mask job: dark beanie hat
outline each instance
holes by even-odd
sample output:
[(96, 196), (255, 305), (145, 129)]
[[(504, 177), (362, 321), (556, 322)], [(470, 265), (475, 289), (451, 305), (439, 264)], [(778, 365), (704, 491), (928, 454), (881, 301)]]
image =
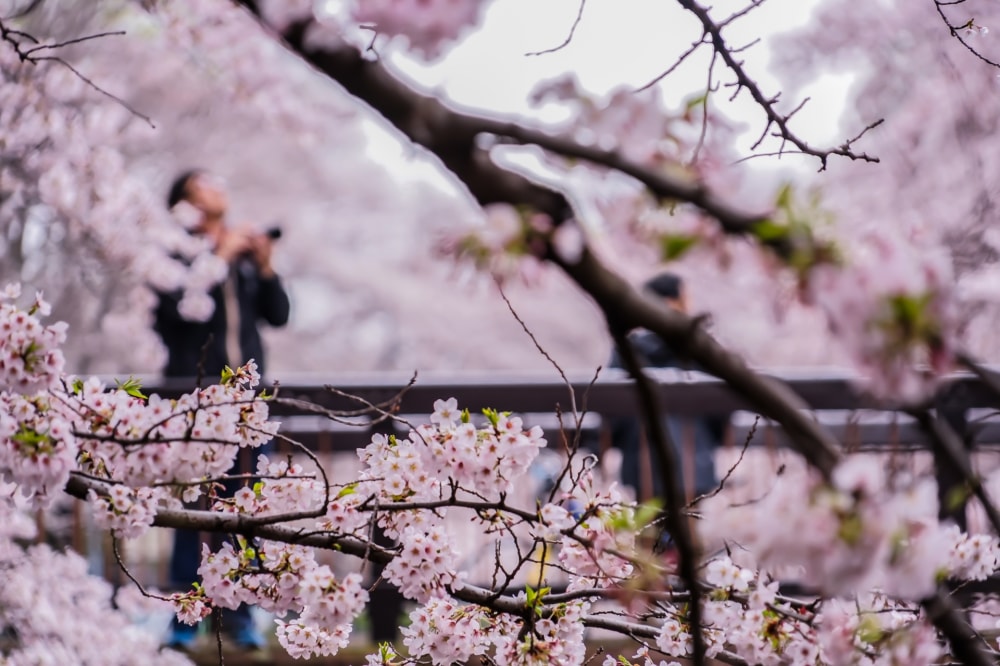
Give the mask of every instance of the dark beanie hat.
[(683, 281), (678, 275), (668, 272), (664, 272), (647, 281), (644, 286), (645, 290), (664, 298), (675, 299), (679, 299), (681, 295), (681, 289), (683, 285)]

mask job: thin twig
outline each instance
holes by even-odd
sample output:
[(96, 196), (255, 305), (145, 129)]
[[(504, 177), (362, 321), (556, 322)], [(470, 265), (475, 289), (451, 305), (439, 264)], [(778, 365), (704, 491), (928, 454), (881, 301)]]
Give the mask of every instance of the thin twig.
[(961, 30), (973, 29), (973, 21), (969, 20), (965, 25), (955, 25), (951, 23), (944, 12), (943, 7), (960, 4), (965, 0), (953, 1), (947, 1), (935, 0), (935, 6), (941, 19), (949, 30), (951, 35), (967, 50), (980, 60), (992, 67), (1000, 68), (1000, 63), (992, 60), (983, 55), (963, 38), (961, 34)]
[[(114, 101), (135, 116), (146, 122), (150, 127), (155, 129), (155, 125), (150, 117), (138, 111), (120, 97), (108, 91), (83, 74), (62, 57), (51, 55), (36, 55), (39, 51), (59, 48), (100, 38), (126, 34), (121, 31), (107, 32), (89, 35), (57, 43), (44, 44), (28, 33), (7, 27), (2, 19), (0, 19), (0, 40), (4, 41), (11, 45), (21, 62), (36, 65), (45, 61), (52, 61), (65, 67), (92, 89)], [(32, 42), (35, 46), (24, 48), (18, 38)]]
[(507, 296), (500, 282), (496, 281), (497, 288), (510, 313), (521, 327), (539, 352), (555, 369), (568, 389), (572, 414), (577, 418), (577, 424), (578, 428), (582, 415), (578, 415), (576, 404), (575, 390), (561, 367), (557, 362), (540, 343), (525, 322), (519, 315), (511, 302)]
[(737, 461), (730, 467), (719, 483), (716, 488), (709, 492), (698, 496), (687, 505), (689, 509), (704, 500), (715, 496), (722, 492), (726, 484), (737, 468), (742, 462), (750, 444), (755, 435), (759, 420), (761, 415), (756, 415), (753, 423), (745, 439)]
[(569, 32), (565, 39), (557, 46), (542, 50), (526, 53), (525, 56), (535, 56), (557, 52), (569, 45), (573, 38), (577, 28), (581, 20), (586, 2), (586, 0), (580, 0), (578, 10)]
[(118, 539), (112, 531), (111, 535), (112, 549), (116, 562), (122, 571), (137, 588), (144, 597), (155, 599), (168, 602), (173, 602), (170, 598), (150, 593), (146, 590), (142, 584), (138, 581), (125, 564), (118, 547)]
[(23, 51), (24, 59), (30, 60), (30, 55), (40, 50), (49, 49), (62, 48), (68, 46), (81, 43), (92, 40), (112, 36), (122, 36), (126, 35), (126, 31), (110, 31), (77, 38), (62, 42), (50, 44), (41, 44)]
[(646, 83), (636, 88), (634, 92), (641, 92), (659, 83), (679, 68), (681, 64), (687, 60), (699, 47), (710, 42), (705, 41), (706, 34), (704, 31), (701, 36), (696, 40), (692, 42), (686, 50), (678, 56), (677, 60), (672, 64), (668, 68)]

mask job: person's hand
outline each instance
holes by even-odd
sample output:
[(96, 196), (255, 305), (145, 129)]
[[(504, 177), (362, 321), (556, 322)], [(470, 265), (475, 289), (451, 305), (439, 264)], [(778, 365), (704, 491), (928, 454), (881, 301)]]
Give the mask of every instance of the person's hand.
[(258, 267), (261, 277), (267, 279), (274, 277), (275, 275), (271, 262), (273, 244), (272, 239), (265, 234), (257, 233), (250, 236), (250, 247), (253, 258)]
[(215, 249), (215, 254), (228, 263), (226, 264), (231, 264), (240, 256), (253, 251), (253, 237), (252, 233), (244, 229), (225, 229), (221, 235)]

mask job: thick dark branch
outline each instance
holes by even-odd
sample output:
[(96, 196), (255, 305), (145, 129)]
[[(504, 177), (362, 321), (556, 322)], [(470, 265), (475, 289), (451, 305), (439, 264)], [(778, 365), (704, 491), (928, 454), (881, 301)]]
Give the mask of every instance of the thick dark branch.
[(957, 662), (966, 666), (995, 666), (995, 662), (989, 656), (989, 647), (944, 593), (939, 590), (933, 597), (923, 600), (921, 604), (928, 618), (948, 640), (952, 649), (952, 655)]
[(943, 459), (960, 474), (969, 492), (979, 500), (995, 532), (1000, 536), (1000, 514), (979, 477), (974, 471), (967, 451), (957, 433), (942, 418), (935, 416), (925, 410), (912, 414), (928, 436), (935, 454)]
[[(326, 505), (317, 509), (311, 510), (262, 515), (229, 514), (209, 511), (186, 511), (182, 512), (164, 511), (157, 514), (176, 518), (175, 514), (188, 517), (194, 523), (177, 525), (153, 523), (158, 526), (241, 534), (253, 532), (260, 536), (265, 536), (255, 531), (262, 527), (293, 522), (297, 520), (321, 517), (325, 513)], [(65, 488), (67, 493), (84, 500), (88, 490), (93, 490), (100, 495), (106, 495), (109, 487), (116, 483), (98, 481), (93, 476), (73, 473)], [(226, 517), (221, 522), (206, 518), (206, 516)], [(225, 527), (230, 525), (233, 529)]]
[(809, 417), (807, 404), (787, 386), (776, 380), (761, 375), (751, 370), (741, 358), (723, 347), (693, 318), (665, 307), (635, 289), (623, 278), (610, 270), (593, 254), (585, 250), (576, 264), (564, 264), (563, 268), (603, 309), (609, 321), (624, 331), (639, 327), (653, 331), (681, 356), (695, 360), (706, 371), (724, 380), (731, 388), (750, 402), (757, 411), (781, 424), (788, 435), (792, 446), (823, 474), (828, 477), (841, 457), (840, 446), (834, 437)]
[(616, 328), (614, 322), (609, 321), (609, 326), (624, 366), (633, 378), (648, 437), (654, 448), (660, 469), (657, 471), (663, 482), (667, 529), (677, 545), (679, 560), (679, 572), (691, 594), (689, 609), (692, 640), (693, 663), (698, 666), (705, 663), (705, 641), (702, 626), (701, 590), (697, 581), (697, 569), (700, 553), (689, 523), (682, 513), (684, 501), (678, 481), (680, 477), (678, 462), (655, 395), (655, 385), (646, 374), (628, 338)]
[[(263, 522), (251, 516), (200, 510), (162, 510), (157, 512), (153, 526), (258, 537), (274, 541), (342, 552), (380, 564), (388, 563), (394, 556), (394, 551), (352, 536), (322, 532), (309, 532), (299, 528)], [(65, 489), (67, 493), (79, 499), (86, 500), (90, 489), (100, 494), (105, 490), (105, 485), (75, 475), (70, 477)]]
[[(769, 217), (765, 214), (745, 211), (732, 205), (720, 198), (699, 182), (673, 176), (628, 160), (615, 151), (581, 144), (570, 138), (556, 136), (512, 122), (478, 118), (473, 121), (480, 132), (508, 138), (522, 144), (532, 144), (565, 157), (581, 159), (621, 172), (638, 180), (659, 198), (690, 203), (717, 220), (726, 232), (736, 234), (746, 234), (752, 232), (755, 226)], [(788, 248), (775, 245), (773, 249), (784, 255)]]

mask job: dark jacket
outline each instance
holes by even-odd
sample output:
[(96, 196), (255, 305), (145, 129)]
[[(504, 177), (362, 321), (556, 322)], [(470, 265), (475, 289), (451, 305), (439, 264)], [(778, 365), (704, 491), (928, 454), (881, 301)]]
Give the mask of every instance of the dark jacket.
[[(712, 490), (717, 483), (714, 459), (715, 448), (722, 443), (728, 419), (715, 417), (682, 417), (666, 414), (664, 423), (681, 471), (685, 468), (684, 459), (685, 454), (684, 437), (694, 435), (694, 495), (698, 496)], [(638, 496), (640, 487), (640, 470), (643, 465), (651, 465), (654, 496), (662, 495), (663, 484), (659, 472), (658, 458), (651, 443), (647, 443), (650, 459), (643, 461), (639, 444), (644, 432), (640, 418), (620, 417), (611, 421), (612, 444), (622, 450), (622, 482), (634, 488)], [(649, 331), (642, 330), (631, 334), (629, 338), (641, 364), (645, 367), (695, 369), (681, 361), (659, 336)], [(623, 368), (617, 350), (611, 357), (610, 367)], [(683, 477), (679, 481), (683, 485)]]
[(168, 350), (168, 361), (163, 375), (167, 377), (192, 377), (203, 376), (208, 379), (218, 378), (226, 365), (234, 367), (251, 359), (256, 361), (261, 374), (265, 373), (265, 357), (258, 326), (260, 320), (279, 328), (287, 323), (290, 309), (288, 297), (278, 277), (262, 278), (256, 264), (249, 258), (244, 257), (237, 260), (232, 269), (236, 274), (236, 297), (239, 308), (240, 327), (239, 336), (243, 359), (227, 359), (226, 346), (227, 316), (222, 283), (213, 288), (210, 294), (216, 305), (209, 321), (198, 322), (182, 319), (177, 308), (182, 293), (158, 294), (159, 300), (155, 315), (155, 328)]

